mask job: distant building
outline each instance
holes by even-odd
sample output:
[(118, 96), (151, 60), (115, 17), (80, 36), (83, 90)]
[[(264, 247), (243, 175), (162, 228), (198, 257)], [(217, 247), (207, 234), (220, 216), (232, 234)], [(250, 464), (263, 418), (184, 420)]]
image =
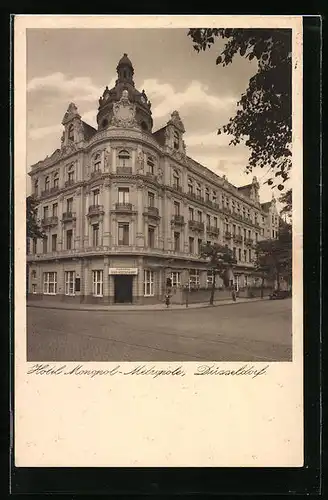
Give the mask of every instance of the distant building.
[(237, 287), (252, 284), (256, 276), (253, 264), (255, 243), (262, 238), (276, 238), (279, 224), (275, 201), (261, 205), (259, 198), (259, 185), (255, 176), (249, 185), (238, 188), (187, 156), (183, 138), (185, 129), (177, 111), (173, 111), (165, 127), (153, 132), (151, 105), (144, 90), (140, 93), (135, 87), (133, 79), (134, 69), (126, 53), (117, 65), (117, 80), (114, 88), (105, 90), (99, 101), (96, 130), (83, 121), (74, 103), (70, 104), (62, 122), (64, 128), (60, 147), (50, 156), (32, 166), (30, 173), (34, 195), (38, 201), (38, 214), (48, 238), (31, 241), (28, 259), (29, 267), (29, 293), (53, 299), (111, 303), (131, 302), (136, 304), (156, 302), (163, 299), (167, 277), (171, 277), (173, 286), (208, 287), (213, 277), (197, 252), (202, 242), (218, 242), (231, 248), (238, 262), (234, 277)]

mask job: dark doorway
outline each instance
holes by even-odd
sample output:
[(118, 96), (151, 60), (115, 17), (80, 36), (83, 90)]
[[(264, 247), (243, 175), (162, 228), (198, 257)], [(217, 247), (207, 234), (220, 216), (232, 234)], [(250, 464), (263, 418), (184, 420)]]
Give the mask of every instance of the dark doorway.
[(132, 303), (132, 288), (133, 276), (125, 275), (114, 276), (114, 299), (115, 303)]

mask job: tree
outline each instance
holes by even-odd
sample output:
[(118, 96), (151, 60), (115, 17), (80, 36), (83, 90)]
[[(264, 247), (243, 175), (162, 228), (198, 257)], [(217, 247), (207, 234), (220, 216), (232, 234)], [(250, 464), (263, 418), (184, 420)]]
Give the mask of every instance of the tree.
[(33, 196), (28, 196), (26, 199), (26, 238), (43, 238), (45, 234), (43, 230), (39, 220), (37, 218), (37, 208), (38, 204), (36, 200)]
[(219, 275), (224, 281), (226, 284), (226, 271), (232, 268), (236, 261), (231, 251), (228, 247), (215, 243), (209, 244), (203, 244), (201, 248), (200, 253), (201, 258), (207, 259), (209, 268), (212, 270), (213, 276), (210, 299), (210, 304), (213, 305), (214, 301), (215, 290), (216, 284), (216, 276)]
[(280, 225), (277, 239), (273, 239), (263, 240), (257, 243), (256, 252), (255, 266), (257, 270), (261, 271), (262, 275), (262, 290), (261, 295), (263, 295), (263, 286), (265, 276), (269, 276), (275, 278), (277, 282), (277, 289), (280, 290), (280, 278), (284, 277), (290, 285), (291, 281), (292, 267), (292, 234), (291, 225), (280, 219)]
[(262, 168), (266, 166), (278, 182), (274, 185), (274, 180), (271, 176), (266, 182), (273, 187), (277, 186), (281, 192), (284, 188), (283, 183), (288, 179), (291, 166), (292, 116), (292, 61), (291, 30), (285, 29), (221, 29), (191, 28), (188, 33), (192, 40), (194, 49), (198, 52), (211, 47), (217, 37), (226, 40), (224, 48), (216, 60), (217, 65), (228, 66), (233, 60), (234, 56), (238, 54), (250, 60), (256, 59), (258, 64), (257, 73), (250, 79), (248, 88), (237, 103), (238, 107), (236, 115), (230, 119), (228, 123), (218, 130), (218, 135), (222, 132), (233, 136), (230, 144), (237, 145), (244, 139), (251, 152), (246, 172), (250, 174), (255, 166)]
[(288, 189), (284, 194), (279, 197), (279, 202), (283, 205), (284, 205), (280, 213), (281, 216), (286, 216), (290, 221), (292, 217), (292, 189)]

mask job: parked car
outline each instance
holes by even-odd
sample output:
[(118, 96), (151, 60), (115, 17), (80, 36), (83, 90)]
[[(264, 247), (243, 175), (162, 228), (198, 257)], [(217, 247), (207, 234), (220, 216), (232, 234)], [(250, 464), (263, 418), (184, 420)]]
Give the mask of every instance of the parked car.
[(280, 299), (284, 299), (290, 297), (291, 297), (291, 291), (283, 290), (276, 290), (269, 296), (271, 300)]

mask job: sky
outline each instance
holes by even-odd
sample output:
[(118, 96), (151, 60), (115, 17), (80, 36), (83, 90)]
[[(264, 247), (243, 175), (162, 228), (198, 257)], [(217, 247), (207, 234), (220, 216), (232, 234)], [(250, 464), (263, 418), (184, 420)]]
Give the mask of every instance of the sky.
[[(269, 201), (273, 192), (264, 182), (268, 177), (265, 170), (258, 168), (254, 169), (253, 174), (245, 175), (245, 168), (251, 151), (244, 145), (229, 146), (230, 139), (226, 134), (217, 135), (217, 129), (228, 122), (230, 117), (234, 116), (240, 96), (247, 88), (249, 79), (257, 72), (257, 63), (237, 56), (228, 67), (216, 66), (215, 61), (224, 44), (220, 39), (209, 49), (200, 53), (196, 52), (186, 29), (62, 29), (27, 29), (27, 167), (52, 154), (54, 150), (60, 147), (60, 139), (63, 128), (61, 122), (70, 102), (75, 103), (83, 120), (95, 127), (99, 99), (106, 86), (113, 87), (117, 76), (116, 66), (123, 53), (127, 53), (134, 66), (134, 81), (138, 91), (144, 89), (152, 104), (152, 114), (154, 122), (153, 132), (166, 124), (173, 110), (178, 111), (186, 129), (184, 137), (188, 155), (220, 175), (225, 175), (230, 182), (238, 186), (250, 183), (254, 174), (260, 182), (260, 201)], [(29, 179), (26, 188), (30, 192)], [(281, 193), (275, 192), (276, 198)]]

